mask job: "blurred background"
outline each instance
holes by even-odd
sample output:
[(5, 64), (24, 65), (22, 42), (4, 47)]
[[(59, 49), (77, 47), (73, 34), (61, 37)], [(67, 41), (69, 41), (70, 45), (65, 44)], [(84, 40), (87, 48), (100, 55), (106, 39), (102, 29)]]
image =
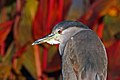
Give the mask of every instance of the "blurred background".
[(90, 28), (95, 31), (103, 42), (106, 48), (108, 57), (109, 64), (108, 65), (108, 76), (107, 80), (120, 80), (120, 0), (0, 0), (0, 80), (62, 80), (61, 77), (61, 61), (60, 56), (58, 50), (58, 45), (50, 45), (45, 43), (45, 44), (33, 46), (31, 45), (35, 40), (40, 38), (50, 33), (55, 24), (59, 23), (60, 21), (67, 20), (71, 20), (80, 21), (89, 26), (89, 28)]

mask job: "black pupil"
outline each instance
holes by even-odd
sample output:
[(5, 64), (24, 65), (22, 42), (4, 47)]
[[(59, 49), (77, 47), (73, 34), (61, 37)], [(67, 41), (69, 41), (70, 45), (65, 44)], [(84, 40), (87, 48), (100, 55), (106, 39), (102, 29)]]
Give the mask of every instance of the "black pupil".
[(58, 31), (59, 35), (62, 31), (60, 30)]

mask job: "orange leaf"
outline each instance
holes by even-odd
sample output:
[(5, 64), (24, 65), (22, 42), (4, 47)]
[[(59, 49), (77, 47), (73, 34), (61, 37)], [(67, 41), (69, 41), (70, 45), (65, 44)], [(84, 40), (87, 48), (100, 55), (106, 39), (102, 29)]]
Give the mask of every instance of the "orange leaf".
[[(32, 47), (34, 48), (34, 50), (35, 62), (36, 63), (37, 75), (38, 78), (42, 76), (41, 64), (40, 59), (40, 52), (39, 47), (40, 46), (36, 45)], [(40, 80), (39, 78), (38, 80)]]
[(8, 21), (6, 22), (5, 22), (1, 24), (0, 25), (0, 44), (2, 44), (2, 43), (6, 38), (10, 31), (12, 26), (11, 26), (13, 22), (14, 21)]

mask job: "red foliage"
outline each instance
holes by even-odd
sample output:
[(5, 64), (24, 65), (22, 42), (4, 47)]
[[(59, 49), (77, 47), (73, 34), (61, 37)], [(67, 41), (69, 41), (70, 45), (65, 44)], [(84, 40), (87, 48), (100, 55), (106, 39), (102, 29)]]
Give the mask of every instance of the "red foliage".
[(97, 33), (100, 39), (102, 39), (104, 27), (104, 23), (100, 23), (102, 24), (99, 24), (97, 31)]
[[(33, 22), (33, 35), (34, 39), (37, 39), (41, 37), (46, 35), (46, 34), (50, 33), (51, 29), (53, 26), (53, 24), (55, 24), (63, 20), (64, 19), (63, 14), (63, 10), (65, 10), (62, 8), (65, 8), (69, 6), (71, 4), (66, 5), (64, 4), (64, 0), (58, 0), (60, 1), (54, 0), (49, 0), (51, 1), (44, 0), (40, 0), (38, 7), (38, 8), (35, 18)], [(68, 11), (64, 12), (64, 14), (67, 14), (67, 12)]]
[(64, 0), (49, 0), (51, 1), (44, 0), (40, 0), (38, 7), (38, 10), (37, 10), (35, 18), (33, 22), (33, 37), (35, 40), (41, 37), (46, 35), (46, 34), (50, 33), (51, 30), (53, 26), (54, 25), (59, 22), (63, 20), (64, 20), (64, 18), (68, 11), (70, 6), (71, 0), (67, 0), (66, 2), (68, 2), (66, 5)]
[(26, 44), (21, 47), (21, 48), (16, 51), (14, 56), (13, 59), (19, 57), (25, 52), (28, 45), (27, 42)]
[[(32, 26), (33, 30), (32, 28), (33, 32), (33, 37), (35, 40), (40, 38), (50, 33), (51, 30), (53, 26), (54, 25), (59, 22), (63, 20), (64, 20), (64, 18), (68, 11), (70, 4), (71, 0), (66, 0), (66, 2), (68, 2), (66, 5), (64, 0), (48, 0), (50, 1), (46, 0), (40, 0), (36, 14), (35, 19), (33, 21), (33, 28)], [(43, 55), (42, 66), (43, 70), (45, 70), (47, 66), (47, 62), (48, 50), (47, 48), (44, 48)], [(38, 61), (36, 62), (39, 62), (35, 64), (37, 64), (40, 62)], [(63, 17), (63, 13), (64, 11), (64, 15)], [(37, 67), (38, 69), (39, 71), (39, 67)], [(36, 65), (39, 66), (41, 65)], [(37, 54), (36, 52), (35, 54)], [(38, 75), (39, 77), (39, 74)]]
[[(108, 54), (108, 63), (109, 61), (108, 66), (108, 80), (119, 80), (120, 79), (119, 75), (120, 77), (120, 40), (118, 40), (114, 42), (111, 46), (106, 49)], [(114, 66), (113, 67), (113, 65), (114, 65)]]
[(2, 41), (3, 43), (9, 33), (11, 29), (13, 21), (8, 21), (6, 22), (5, 22), (1, 24), (0, 25), (0, 44), (2, 44)]
[(42, 75), (42, 70), (41, 69), (43, 68), (41, 68), (40, 55), (40, 51), (38, 45), (35, 45), (34, 47), (34, 51), (35, 55), (34, 53), (36, 66), (37, 72), (37, 77), (38, 79), (36, 80), (42, 80), (40, 79)]
[[(33, 25), (32, 29), (33, 37), (35, 40), (44, 36), (50, 33), (53, 26), (54, 25), (59, 22), (63, 20), (66, 16), (68, 11), (71, 4), (71, 0), (39, 0), (39, 3), (35, 17), (33, 21)], [(107, 47), (108, 59), (108, 76), (108, 80), (120, 80), (120, 76), (119, 78), (120, 72), (120, 40), (116, 40), (111, 46)], [(104, 24), (102, 21), (99, 25), (100, 16), (101, 18), (100, 13), (102, 8), (100, 8), (95, 6), (99, 6), (101, 7), (101, 5), (100, 4), (105, 0), (99, 0), (95, 2), (92, 5), (84, 15), (80, 18), (77, 20), (82, 22), (85, 24), (86, 24), (92, 29), (95, 27), (97, 27), (97, 31), (96, 31), (99, 37), (102, 39), (104, 26)], [(13, 22), (14, 22), (14, 29), (13, 27), (14, 37), (14, 41), (16, 41), (18, 28), (21, 15), (16, 15), (16, 18), (15, 16), (14, 21), (13, 20), (5, 22), (1, 24), (0, 25), (0, 53), (3, 57), (5, 50), (5, 41), (8, 35), (11, 30)], [(34, 46), (34, 52), (36, 65), (37, 71), (37, 76), (40, 77), (42, 76), (42, 70), (43, 69), (44, 70), (46, 69), (47, 65), (48, 49), (46, 48), (43, 49), (43, 62), (40, 62), (40, 51), (39, 46)], [(15, 68), (16, 66), (16, 58), (21, 56), (24, 52), (24, 50), (25, 52), (28, 45), (27, 43), (20, 47), (16, 49), (18, 49), (13, 57), (13, 66), (15, 63)], [(16, 14), (21, 14), (23, 8), (22, 1), (18, 0), (16, 2)], [(41, 66), (43, 68), (41, 70)], [(16, 44), (15, 46), (17, 46)]]
[[(105, 0), (100, 0), (96, 1), (92, 4), (88, 10), (83, 16), (76, 20), (80, 21), (89, 26), (89, 28), (93, 29), (94, 23), (97, 22), (100, 17), (100, 13), (103, 8), (99, 9), (99, 8), (101, 5), (104, 1)], [(98, 5), (99, 7), (97, 7)]]
[(3, 56), (4, 56), (5, 48), (5, 42), (4, 41), (6, 40), (7, 36), (9, 33), (11, 29), (13, 22), (14, 21), (9, 21), (5, 22), (1, 24), (0, 25), (0, 55)]
[(43, 58), (42, 62), (43, 60), (42, 66), (43, 70), (45, 70), (47, 66), (47, 63), (45, 62), (47, 62), (48, 50), (49, 49), (45, 48), (44, 48), (43, 52), (44, 50), (43, 54)]

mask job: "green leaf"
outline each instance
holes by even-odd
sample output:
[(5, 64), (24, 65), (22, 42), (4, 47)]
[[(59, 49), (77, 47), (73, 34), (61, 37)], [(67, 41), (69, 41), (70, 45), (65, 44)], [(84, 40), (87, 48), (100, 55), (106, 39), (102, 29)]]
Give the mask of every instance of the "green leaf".
[(29, 71), (27, 72), (31, 72), (30, 73), (35, 79), (37, 76), (37, 75), (35, 63), (35, 58), (33, 52), (33, 48), (34, 47), (30, 46), (26, 49), (28, 50), (23, 54), (23, 58), (24, 62), (23, 63), (24, 67)]
[(2, 62), (5, 63), (11, 64), (12, 58), (15, 52), (15, 46), (13, 42), (12, 42), (7, 51), (5, 56), (3, 57)]
[(1, 64), (0, 67), (0, 79), (4, 80), (8, 78), (8, 76), (10, 76), (12, 65), (12, 58), (14, 54), (15, 50), (14, 47), (15, 49), (14, 43), (11, 43), (11, 44), (8, 49), (5, 56), (2, 58), (2, 62), (0, 64)]
[(115, 17), (108, 15), (106, 15), (104, 19), (105, 27), (103, 35), (103, 39), (106, 40), (108, 40), (115, 37), (113, 36), (118, 33), (119, 31), (120, 33), (120, 24), (117, 23), (120, 23), (120, 15)]

